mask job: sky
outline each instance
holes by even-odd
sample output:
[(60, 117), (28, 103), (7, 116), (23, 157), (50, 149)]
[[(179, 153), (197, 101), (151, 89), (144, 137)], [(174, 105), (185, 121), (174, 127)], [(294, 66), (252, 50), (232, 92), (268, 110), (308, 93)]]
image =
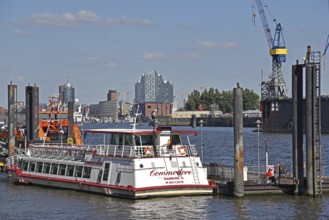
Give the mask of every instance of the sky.
[[(127, 101), (132, 101), (134, 97), (134, 86), (144, 73), (148, 73), (155, 70), (174, 85), (174, 93), (176, 101), (180, 101), (194, 90), (215, 88), (221, 91), (233, 90), (239, 82), (241, 87), (251, 89), (259, 95), (261, 78), (266, 80), (271, 71), (271, 58), (268, 53), (269, 49), (258, 12), (254, 0), (99, 0), (31, 0), (27, 1), (9, 0), (0, 0), (0, 106), (8, 107), (8, 86), (11, 82), (17, 86), (18, 100), (25, 101), (25, 86), (34, 84), (39, 87), (40, 102), (47, 102), (49, 96), (58, 94), (58, 87), (69, 80), (75, 89), (76, 96), (82, 104), (95, 104), (106, 99), (107, 90), (117, 90), (122, 100), (125, 95)], [(291, 69), (298, 59), (301, 62), (306, 52), (307, 45), (311, 45), (312, 50), (324, 52), (329, 31), (329, 0), (265, 0), (266, 14), (273, 36), (275, 27), (274, 18), (282, 24), (285, 43), (288, 50), (287, 60), (283, 65), (283, 72), (289, 95), (291, 94)], [(328, 78), (329, 62), (325, 55), (322, 59), (322, 94), (329, 94)], [(253, 18), (253, 4), (256, 16)]]

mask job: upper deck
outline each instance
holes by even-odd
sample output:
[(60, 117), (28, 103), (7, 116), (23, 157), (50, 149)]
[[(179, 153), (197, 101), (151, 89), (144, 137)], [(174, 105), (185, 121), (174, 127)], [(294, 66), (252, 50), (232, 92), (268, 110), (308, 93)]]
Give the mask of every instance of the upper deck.
[(167, 157), (196, 156), (197, 154), (195, 146), (191, 144), (187, 135), (187, 144), (183, 144), (182, 138), (182, 134), (189, 135), (194, 135), (198, 132), (188, 130), (148, 129), (87, 129), (85, 131), (86, 137), (84, 146), (79, 146), (59, 144), (36, 145), (31, 144), (29, 148), (29, 155), (40, 157), (48, 157), (60, 159), (75, 160), (90, 160), (97, 157), (135, 158), (152, 157)]

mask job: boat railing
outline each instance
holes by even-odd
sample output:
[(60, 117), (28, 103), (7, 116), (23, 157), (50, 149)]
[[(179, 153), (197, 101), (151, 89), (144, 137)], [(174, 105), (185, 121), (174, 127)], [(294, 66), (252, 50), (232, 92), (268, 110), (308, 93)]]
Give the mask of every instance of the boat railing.
[(18, 161), (20, 157), (20, 155), (12, 155), (14, 156), (7, 157), (6, 160), (6, 168), (9, 169), (16, 169), (18, 166)]
[(29, 147), (28, 152), (27, 154), (31, 156), (42, 157), (46, 158), (47, 157), (58, 158), (70, 160), (83, 160), (85, 152), (85, 148), (68, 145), (60, 145), (62, 146), (54, 145), (35, 145), (31, 144)]
[[(85, 149), (89, 152), (91, 152), (96, 156), (102, 156), (123, 157), (130, 157), (128, 158), (135, 157), (149, 157), (154, 155), (153, 152), (152, 147), (148, 146), (134, 146), (104, 145), (90, 145)], [(147, 152), (146, 149), (151, 149), (150, 153)]]
[(174, 145), (170, 150), (167, 144), (164, 145), (156, 147), (156, 156), (166, 156), (170, 155), (175, 156), (198, 156), (198, 154), (195, 145)]
[(130, 158), (135, 157), (146, 157), (169, 156), (198, 156), (195, 145), (174, 145), (171, 150), (167, 145), (158, 146), (154, 148), (154, 147), (149, 145), (145, 146), (133, 146), (111, 145), (87, 145), (83, 147), (79, 146), (65, 145), (36, 145), (30, 144), (28, 151), (28, 155), (33, 156), (41, 157), (45, 157), (59, 158), (69, 160), (83, 160), (85, 156), (90, 158), (93, 156), (118, 157), (126, 157)]

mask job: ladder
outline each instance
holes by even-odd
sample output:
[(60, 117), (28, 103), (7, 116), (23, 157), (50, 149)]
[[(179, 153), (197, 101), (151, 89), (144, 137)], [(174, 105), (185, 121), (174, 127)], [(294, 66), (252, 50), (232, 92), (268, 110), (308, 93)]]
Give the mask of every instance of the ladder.
[(313, 76), (313, 89), (314, 87), (313, 96), (313, 105), (314, 109), (313, 114), (314, 118), (312, 131), (313, 141), (314, 141), (313, 146), (313, 169), (313, 173), (314, 181), (313, 179), (314, 187), (314, 195), (322, 195), (322, 179), (323, 173), (322, 169), (321, 140), (321, 105), (320, 70), (321, 52), (311, 52), (310, 63), (311, 61)]
[(200, 181), (197, 168), (195, 159), (196, 155), (195, 148), (190, 143), (189, 137), (187, 137), (188, 143), (188, 151), (191, 167), (195, 183), (196, 184), (200, 184)]
[(192, 171), (194, 178), (195, 184), (200, 184), (200, 181), (198, 173), (196, 164), (195, 160), (195, 156), (191, 155), (189, 155), (191, 165)]

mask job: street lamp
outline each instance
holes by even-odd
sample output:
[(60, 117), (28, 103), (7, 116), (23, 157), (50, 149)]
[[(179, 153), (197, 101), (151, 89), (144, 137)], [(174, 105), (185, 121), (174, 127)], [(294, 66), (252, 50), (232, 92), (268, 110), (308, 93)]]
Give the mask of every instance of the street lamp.
[(204, 122), (201, 118), (201, 120), (199, 122), (201, 129), (201, 159), (202, 161), (201, 162), (203, 163), (203, 146), (204, 148), (203, 139), (203, 128), (202, 130)]
[(267, 136), (265, 140), (266, 146), (266, 170), (267, 172), (268, 162), (268, 140), (270, 136)]
[(259, 120), (258, 119), (255, 123), (257, 124), (257, 128), (258, 142), (258, 176), (260, 176), (260, 158), (259, 143), (259, 132), (261, 121)]

